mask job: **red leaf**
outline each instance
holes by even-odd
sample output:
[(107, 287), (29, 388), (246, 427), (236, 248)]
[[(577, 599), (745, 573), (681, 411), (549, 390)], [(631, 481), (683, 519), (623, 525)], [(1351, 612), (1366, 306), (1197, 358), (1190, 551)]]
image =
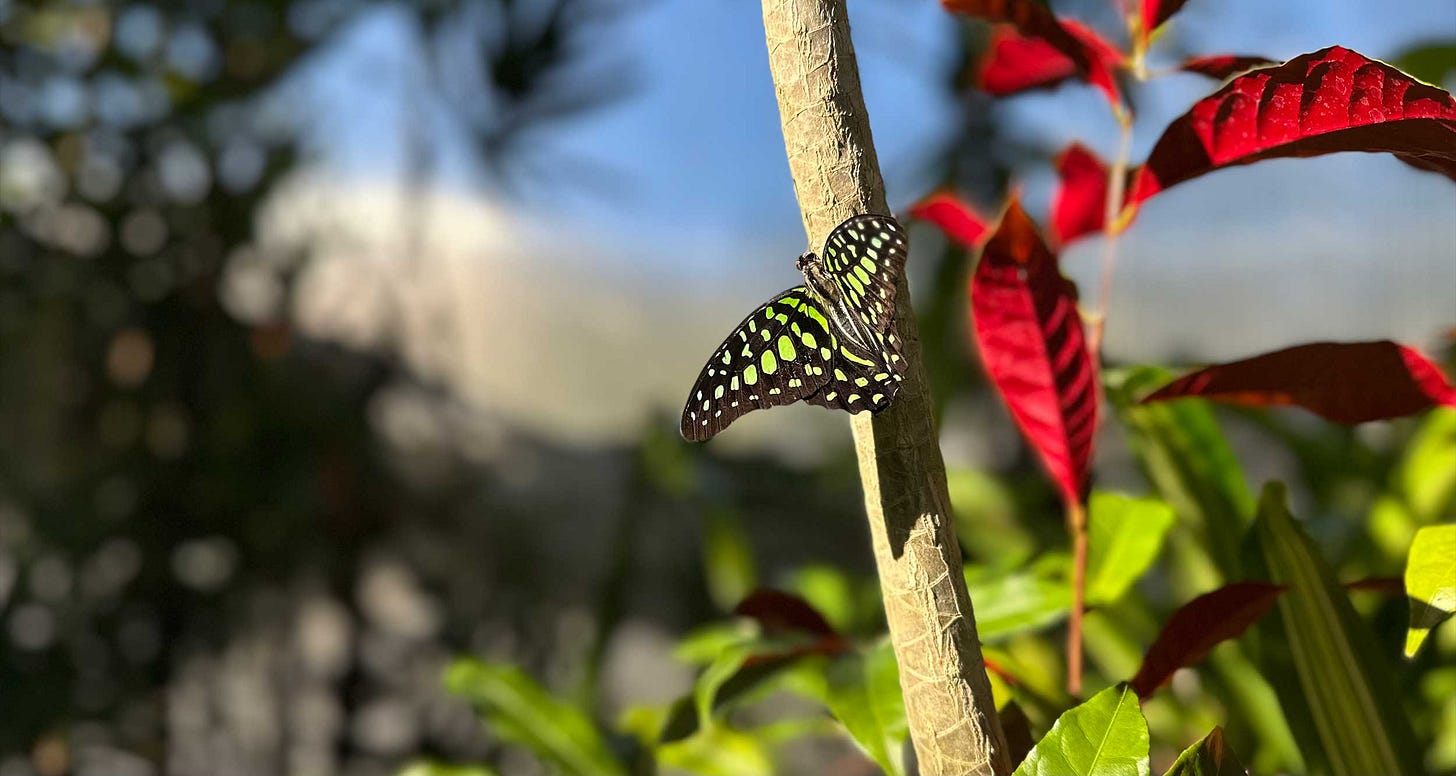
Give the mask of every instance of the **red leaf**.
[(951, 239), (967, 247), (977, 247), (989, 233), (989, 228), (984, 218), (962, 199), (947, 190), (931, 194), (909, 210), (910, 217), (927, 221), (938, 227)]
[(1241, 582), (1229, 584), (1196, 598), (1174, 612), (1151, 645), (1137, 673), (1130, 681), (1131, 687), (1144, 699), (1166, 683), (1178, 669), (1197, 663), (1221, 642), (1238, 636), (1267, 612), (1286, 587), (1264, 582)]
[(1075, 143), (1059, 155), (1056, 161), (1059, 184), (1054, 194), (1052, 205), (1052, 232), (1058, 244), (1065, 245), (1080, 237), (1101, 232), (1104, 228), (1108, 172), (1107, 167), (1095, 153), (1079, 143)]
[(1076, 305), (1076, 287), (1059, 273), (1056, 259), (1039, 234), (1014, 195), (997, 229), (986, 246), (969, 284), (974, 331), (985, 367), (1020, 428), (1033, 445), (1068, 502), (1080, 500), (1086, 488), (1088, 463), (1098, 414), (1095, 372)]
[(1293, 405), (1302, 407), (1332, 421), (1348, 424), (1399, 417), (1440, 405), (1456, 406), (1456, 393), (1437, 366), (1415, 350), (1389, 341), (1355, 343), (1317, 343), (1301, 345), (1229, 363), (1207, 367), (1178, 379), (1142, 399), (1144, 403), (1193, 395), (1246, 406)]
[(1277, 67), (1254, 70), (1237, 77), (1170, 124), (1153, 149), (1139, 175), (1130, 202), (1139, 203), (1169, 187), (1219, 168), (1282, 157), (1306, 157), (1342, 151), (1389, 152), (1412, 164), (1456, 178), (1456, 101), (1446, 91), (1421, 83), (1391, 67), (1344, 48), (1334, 47), (1295, 58)]
[(1254, 68), (1261, 68), (1278, 63), (1263, 57), (1254, 56), (1214, 55), (1189, 58), (1179, 66), (1179, 70), (1208, 76), (1219, 81)]
[(1164, 23), (1185, 4), (1188, 0), (1142, 0), (1141, 9), (1141, 29), (1142, 45), (1145, 49), (1152, 33)]
[(764, 588), (760, 588), (753, 591), (734, 608), (734, 615), (750, 618), (758, 622), (766, 633), (800, 632), (822, 637), (834, 637), (838, 634), (822, 615), (803, 599), (785, 592)]
[(1078, 74), (1102, 91), (1114, 105), (1121, 100), (1113, 70), (1122, 65), (1124, 58), (1120, 51), (1094, 31), (1074, 21), (1059, 19), (1044, 5), (1033, 0), (942, 0), (947, 10), (1009, 25), (994, 32), (988, 55), (980, 69), (978, 82), (986, 91), (999, 96), (1035, 88), (1048, 88)]

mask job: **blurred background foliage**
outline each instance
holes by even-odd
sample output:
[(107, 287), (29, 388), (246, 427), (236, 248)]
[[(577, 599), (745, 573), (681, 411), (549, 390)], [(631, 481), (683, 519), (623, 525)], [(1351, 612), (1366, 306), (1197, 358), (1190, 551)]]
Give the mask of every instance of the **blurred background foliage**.
[[(598, 0), (438, 0), (408, 4), (313, 0), (118, 3), (0, 1), (0, 776), (171, 774), (387, 774), (415, 761), (418, 773), (610, 772), (653, 760), (687, 771), (865, 774), (895, 760), (904, 729), (850, 730), (888, 743), (862, 754), (822, 711), (897, 705), (851, 449), (839, 419), (784, 409), (733, 445), (688, 448), (674, 434), (676, 399), (717, 330), (743, 300), (692, 295), (761, 285), (768, 267), (783, 275), (795, 250), (771, 250), (755, 230), (691, 232), (692, 266), (612, 264), (645, 242), (610, 210), (641, 181), (562, 138), (567, 128), (615, 112), (662, 80), (640, 50), (669, 4)], [(1190, 403), (1121, 410), (1102, 439), (1098, 470), (1107, 510), (1135, 510), (1150, 530), (1143, 578), (1110, 579), (1086, 625), (1093, 688), (1128, 677), (1168, 611), (1223, 581), (1254, 503), (1248, 485), (1280, 476), (1294, 485), (1294, 508), (1344, 580), (1398, 575), (1415, 528), (1454, 516), (1456, 429), (1451, 412), (1350, 431), (1289, 413), (1234, 413)], [(1015, 700), (1038, 737), (1065, 707), (1058, 629), (1066, 616), (1066, 545), (1057, 498), (985, 386), (964, 336), (964, 252), (918, 230), (914, 280), (971, 586), (1003, 701)], [(915, 87), (939, 95), (932, 143), (891, 142), (880, 150), (899, 207), (938, 184), (952, 184), (993, 209), (1014, 168), (1043, 162), (1055, 149), (1013, 133), (958, 77), (983, 33), (939, 19), (942, 58)], [(1237, 644), (1145, 706), (1160, 763), (1218, 723), (1255, 767), (1290, 765), (1289, 743), (1254, 735), (1278, 708)], [(728, 614), (759, 585), (789, 590), (811, 603), (853, 648), (776, 663), (746, 680), (736, 673), (749, 654), (786, 646)], [(1432, 769), (1456, 770), (1456, 634), (1448, 627), (1399, 677)], [(1401, 596), (1358, 591), (1354, 601), (1392, 656), (1405, 630)], [(560, 198), (593, 201), (597, 230), (561, 236), (559, 212), (520, 214)], [(867, 89), (878, 50), (900, 52), (923, 24), (866, 28)], [(1109, 375), (1112, 395), (1150, 378), (1134, 369)], [(863, 14), (912, 15), (907, 1), (885, 0)], [(370, 110), (369, 93), (397, 89), (393, 111)], [(1236, 451), (1201, 469), (1188, 461), (1228, 444)], [(687, 114), (713, 86), (672, 98)], [(545, 721), (565, 732), (565, 741), (537, 741)], [(783, 419), (794, 440), (764, 443)], [(701, 279), (662, 291), (685, 272)], [(658, 161), (692, 171), (695, 159)]]

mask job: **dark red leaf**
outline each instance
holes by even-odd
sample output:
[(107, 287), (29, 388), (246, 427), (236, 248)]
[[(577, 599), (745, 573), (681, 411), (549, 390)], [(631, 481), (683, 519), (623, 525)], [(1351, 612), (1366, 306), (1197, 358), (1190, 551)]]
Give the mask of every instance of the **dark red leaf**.
[(1169, 187), (1217, 169), (1280, 157), (1307, 157), (1342, 151), (1389, 152), (1409, 163), (1456, 178), (1456, 100), (1439, 88), (1423, 84), (1391, 67), (1344, 48), (1334, 47), (1295, 58), (1280, 66), (1255, 70), (1237, 77), (1169, 125), (1138, 175), (1130, 201), (1137, 204)]
[(1405, 592), (1404, 580), (1399, 577), (1368, 577), (1344, 583), (1346, 589), (1354, 591), (1362, 591), (1389, 594), (1395, 594)]
[(985, 219), (968, 204), (951, 192), (941, 191), (929, 196), (911, 208), (909, 212), (911, 217), (927, 221), (938, 227), (951, 239), (967, 247), (977, 247), (986, 237), (990, 231)]
[(1068, 502), (1081, 500), (1086, 487), (1089, 460), (1098, 412), (1095, 369), (1086, 347), (1082, 322), (1077, 309), (1075, 286), (1060, 274), (1056, 259), (1039, 234), (1014, 195), (995, 233), (988, 242), (969, 283), (974, 332), (985, 367), (1020, 428), (1033, 445)]
[(1136, 675), (1130, 680), (1130, 684), (1141, 698), (1146, 698), (1166, 683), (1178, 669), (1197, 663), (1221, 642), (1238, 636), (1267, 612), (1285, 588), (1281, 585), (1263, 582), (1241, 582), (1230, 584), (1196, 598), (1174, 612), (1151, 645)]
[(1144, 49), (1153, 33), (1185, 4), (1188, 0), (1142, 0), (1141, 7), (1141, 33)]
[(1439, 405), (1456, 406), (1456, 391), (1446, 380), (1439, 368), (1416, 350), (1388, 341), (1356, 343), (1316, 343), (1301, 345), (1233, 362), (1208, 367), (1177, 379), (1141, 400), (1145, 403), (1187, 396), (1196, 396), (1248, 406), (1298, 405), (1335, 422), (1351, 424), (1404, 416)]
[(796, 632), (825, 637), (837, 636), (836, 631), (818, 611), (801, 598), (778, 590), (760, 588), (753, 591), (734, 608), (734, 615), (750, 618), (758, 622), (765, 633), (774, 634)]
[(1052, 205), (1052, 232), (1059, 244), (1065, 245), (1080, 237), (1100, 232), (1104, 229), (1108, 171), (1102, 160), (1088, 148), (1079, 143), (1075, 143), (1059, 155), (1056, 161), (1059, 184), (1054, 194)]
[(1005, 95), (1029, 89), (1050, 87), (1078, 74), (1102, 91), (1115, 104), (1121, 101), (1114, 72), (1125, 60), (1120, 51), (1094, 31), (1074, 21), (1059, 19), (1044, 5), (1033, 0), (942, 0), (949, 11), (1009, 25), (995, 31), (987, 57), (980, 69), (978, 84), (992, 94)]
[(1264, 57), (1227, 55), (1214, 55), (1189, 58), (1179, 66), (1180, 70), (1207, 76), (1218, 80), (1222, 80), (1254, 68), (1266, 67), (1277, 63)]

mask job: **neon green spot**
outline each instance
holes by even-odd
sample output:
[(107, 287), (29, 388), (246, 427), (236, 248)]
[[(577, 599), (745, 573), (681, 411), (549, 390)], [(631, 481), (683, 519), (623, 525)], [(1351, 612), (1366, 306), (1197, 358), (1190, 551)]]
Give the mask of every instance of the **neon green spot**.
[(777, 316), (776, 315), (776, 319), (781, 325), (787, 323), (788, 321), (787, 315), (781, 314)]
[(863, 387), (867, 386), (868, 382), (867, 378), (861, 377), (856, 377), (854, 381), (855, 385), (859, 387)]
[(876, 381), (885, 381), (888, 377), (888, 373), (879, 373), (873, 376)]
[(816, 306), (806, 305), (804, 311), (813, 319), (820, 324), (823, 329), (829, 331), (829, 324), (822, 312)]
[(770, 340), (772, 336), (770, 332), (766, 329), (759, 332), (761, 335), (763, 340), (766, 342)]
[(796, 351), (790, 338), (786, 336), (781, 336), (778, 341), (778, 354), (781, 359), (787, 362), (793, 360), (796, 356)]
[[(751, 386), (756, 384), (758, 379), (758, 372), (755, 366), (750, 365), (744, 370), (743, 377), (745, 383)], [(735, 384), (737, 380), (735, 376), (734, 380)], [(736, 390), (736, 385), (734, 387)]]
[(861, 267), (856, 267), (854, 270), (855, 275), (864, 283), (870, 283), (870, 275)]
[(755, 320), (750, 319), (748, 323), (748, 330), (751, 332), (757, 332), (757, 324)]
[(773, 353), (766, 350), (761, 354), (760, 363), (765, 374), (772, 375), (777, 371), (778, 366), (778, 362)]
[(722, 357), (721, 362), (726, 365), (731, 363), (731, 354), (729, 351), (725, 350)]
[(833, 401), (837, 395), (837, 392), (830, 391), (825, 396), (826, 400)]
[(842, 370), (838, 368), (834, 368), (834, 373), (835, 379), (841, 381), (847, 381), (848, 378)]
[(847, 401), (852, 404), (857, 401), (861, 398), (859, 394), (850, 394)]
[(801, 332), (801, 340), (806, 347), (812, 349), (817, 347), (817, 340), (811, 332)]
[(874, 404), (879, 404), (884, 397), (884, 394), (876, 394), (872, 396), (871, 402)]
[(869, 258), (863, 258), (860, 263), (862, 267), (872, 273), (877, 270), (877, 264)]
[(841, 347), (840, 350), (841, 354), (847, 359), (855, 363), (867, 366), (873, 366), (874, 364), (870, 361), (864, 359), (849, 351), (847, 348)]
[(725, 394), (725, 387), (720, 384), (715, 388), (714, 393), (714, 399), (721, 399)]
[(827, 348), (821, 347), (820, 350), (821, 358), (826, 361), (830, 360), (832, 356), (832, 352)]

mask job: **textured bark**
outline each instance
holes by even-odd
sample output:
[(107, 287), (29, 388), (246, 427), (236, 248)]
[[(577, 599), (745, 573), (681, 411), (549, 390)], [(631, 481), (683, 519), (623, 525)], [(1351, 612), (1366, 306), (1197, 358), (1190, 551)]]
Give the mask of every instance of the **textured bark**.
[[(903, 342), (906, 377), (893, 404), (879, 415), (857, 414), (852, 422), (868, 516), (892, 641), (899, 665), (911, 735), (922, 774), (1010, 774), (1011, 766), (988, 680), (963, 575), (946, 486), (944, 465), (936, 438), (918, 333), (908, 291), (902, 278), (897, 303), (897, 330)], [(790, 165), (810, 245), (817, 251), (836, 224), (857, 213), (888, 213), (851, 42), (844, 0), (763, 0), (766, 39)]]

